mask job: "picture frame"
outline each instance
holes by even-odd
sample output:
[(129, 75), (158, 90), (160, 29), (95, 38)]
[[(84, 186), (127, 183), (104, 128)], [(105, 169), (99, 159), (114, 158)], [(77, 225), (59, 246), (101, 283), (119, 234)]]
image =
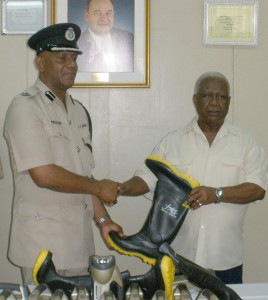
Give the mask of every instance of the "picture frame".
[(47, 25), (47, 0), (1, 0), (2, 14), (2, 25), (1, 34), (5, 35), (16, 34), (32, 34), (39, 30)]
[[(114, 21), (113, 28), (125, 31), (132, 32), (134, 42), (131, 56), (126, 56), (120, 52), (123, 48), (119, 46), (115, 56), (116, 68), (112, 69), (102, 69), (102, 63), (90, 64), (92, 60), (86, 60), (87, 63), (79, 64), (80, 60), (86, 59), (88, 51), (83, 50), (80, 46), (82, 43), (82, 35), (88, 33), (88, 26), (85, 20), (85, 0), (52, 0), (51, 5), (51, 20), (52, 24), (67, 22), (74, 23), (80, 26), (82, 33), (78, 42), (79, 48), (83, 51), (82, 55), (78, 57), (78, 70), (75, 82), (73, 88), (101, 87), (130, 88), (145, 88), (150, 87), (150, 7), (150, 0), (114, 0)], [(128, 64), (133, 67), (126, 68), (118, 66), (121, 61), (125, 61), (126, 66), (130, 60), (134, 65)], [(130, 59), (121, 60), (121, 57), (130, 57)], [(112, 30), (111, 32), (111, 38), (113, 42)], [(90, 59), (95, 56), (90, 54)], [(118, 53), (118, 59), (116, 56)]]
[(259, 0), (204, 0), (204, 27), (203, 42), (207, 45), (225, 45), (254, 46), (258, 44), (258, 29), (259, 7)]

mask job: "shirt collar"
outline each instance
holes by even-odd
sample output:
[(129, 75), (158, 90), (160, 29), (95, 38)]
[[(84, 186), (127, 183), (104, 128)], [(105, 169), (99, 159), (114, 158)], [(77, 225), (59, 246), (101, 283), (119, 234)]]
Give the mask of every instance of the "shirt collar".
[(51, 91), (50, 90), (39, 78), (36, 80), (35, 86), (43, 93), (46, 93), (44, 92), (49, 91), (53, 94), (55, 94)]
[[(36, 81), (35, 86), (41, 91), (42, 95), (44, 95), (43, 98), (46, 104), (48, 105), (54, 102), (54, 101), (58, 102), (59, 100), (61, 104), (62, 102), (42, 81), (38, 78)], [(71, 99), (70, 95), (66, 92), (65, 100), (67, 108), (72, 106), (73, 102)], [(53, 101), (48, 97), (44, 94), (48, 91), (53, 95), (55, 96), (55, 99)]]

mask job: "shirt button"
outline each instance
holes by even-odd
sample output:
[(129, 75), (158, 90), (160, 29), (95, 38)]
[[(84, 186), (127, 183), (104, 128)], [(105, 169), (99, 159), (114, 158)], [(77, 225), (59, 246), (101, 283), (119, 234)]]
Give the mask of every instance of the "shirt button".
[(84, 206), (85, 210), (87, 208), (87, 204), (85, 202)]
[(80, 148), (78, 146), (77, 148), (77, 152), (79, 153), (80, 152)]
[(203, 225), (201, 225), (201, 229), (204, 229), (206, 227)]
[(69, 125), (71, 125), (71, 120), (68, 121)]

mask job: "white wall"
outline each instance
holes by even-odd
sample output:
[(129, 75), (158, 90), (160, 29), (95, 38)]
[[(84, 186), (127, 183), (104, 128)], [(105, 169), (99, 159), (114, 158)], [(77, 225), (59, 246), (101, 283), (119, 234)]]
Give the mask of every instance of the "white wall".
[[(153, 147), (168, 131), (182, 126), (191, 119), (194, 113), (191, 99), (195, 80), (203, 72), (213, 70), (222, 72), (229, 78), (232, 88), (232, 103), (228, 118), (236, 124), (248, 128), (268, 153), (268, 142), (266, 136), (268, 121), (266, 116), (268, 109), (267, 97), (268, 43), (267, 37), (268, 33), (268, 1), (260, 0), (259, 43), (257, 47), (206, 46), (202, 44), (203, 24), (203, 0), (151, 0), (151, 87), (142, 89), (136, 88), (114, 89), (71, 89), (71, 94), (82, 101), (89, 110), (93, 121), (94, 137), (94, 147), (96, 162), (95, 178), (105, 177), (120, 181), (127, 180), (148, 155)], [(0, 114), (0, 125), (2, 130), (6, 110), (13, 96), (35, 81), (36, 73), (32, 63), (34, 54), (24, 46), (28, 36), (6, 36), (0, 35), (0, 54), (0, 83), (1, 91)], [(250, 206), (245, 225), (245, 270), (244, 281), (249, 282), (268, 282), (268, 243), (266, 231), (268, 224), (267, 218), (268, 204), (267, 198), (259, 204)], [(0, 180), (0, 282), (20, 282), (20, 276), (17, 268), (10, 264), (6, 257), (13, 191), (12, 178), (6, 144), (1, 134), (0, 139), (0, 151), (6, 179)], [(126, 234), (136, 233), (143, 224), (151, 203), (143, 197), (131, 198), (121, 197), (118, 204), (109, 210), (114, 220), (122, 225)], [(118, 255), (113, 252), (121, 271), (128, 269), (134, 274), (143, 274), (149, 267), (136, 258)], [(97, 254), (104, 255), (110, 253), (101, 240), (96, 229)]]

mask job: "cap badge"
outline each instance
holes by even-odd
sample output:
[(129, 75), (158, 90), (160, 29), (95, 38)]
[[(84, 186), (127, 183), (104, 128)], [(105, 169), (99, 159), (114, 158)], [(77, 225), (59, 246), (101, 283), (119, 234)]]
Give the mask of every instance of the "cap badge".
[(73, 28), (71, 27), (69, 27), (66, 32), (65, 34), (65, 38), (69, 41), (71, 41), (75, 40), (75, 33)]

